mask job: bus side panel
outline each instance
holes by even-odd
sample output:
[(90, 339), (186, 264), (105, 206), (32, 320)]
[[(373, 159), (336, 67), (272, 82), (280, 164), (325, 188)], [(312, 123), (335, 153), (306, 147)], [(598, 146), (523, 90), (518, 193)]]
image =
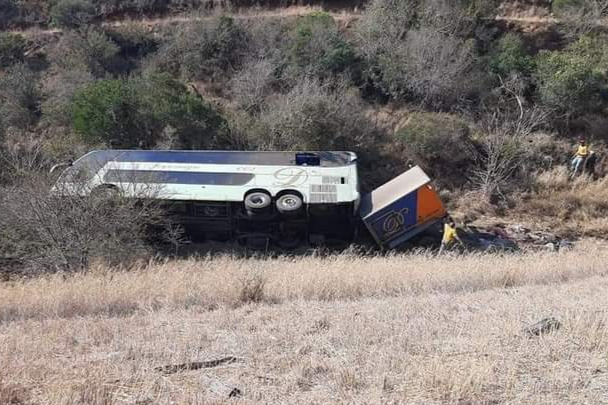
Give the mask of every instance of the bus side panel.
[(370, 217), (363, 219), (366, 225), (378, 243), (382, 246), (399, 235), (404, 231), (416, 225), (418, 217), (417, 208), (418, 210), (418, 196), (415, 191), (402, 197), (387, 207), (381, 210)]

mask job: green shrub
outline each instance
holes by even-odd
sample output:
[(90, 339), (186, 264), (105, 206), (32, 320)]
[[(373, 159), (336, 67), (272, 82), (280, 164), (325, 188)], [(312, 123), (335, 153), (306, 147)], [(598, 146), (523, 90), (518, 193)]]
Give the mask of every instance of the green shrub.
[(129, 80), (110, 79), (98, 81), (76, 94), (72, 106), (72, 116), (73, 128), (86, 142), (111, 144), (123, 147), (133, 147), (142, 142), (150, 146), (159, 140), (165, 131), (169, 130), (174, 137), (171, 147), (180, 148), (204, 148), (222, 136), (225, 124), (220, 114), (208, 104), (187, 91), (184, 85), (165, 75), (155, 75), (147, 77)]
[(332, 17), (326, 12), (316, 12), (303, 17), (298, 22), (293, 32), (288, 52), (290, 65), (294, 70), (293, 74), (311, 73), (320, 77), (342, 72), (353, 66), (356, 59), (354, 48), (342, 38)]
[(173, 138), (167, 146), (172, 148), (187, 149), (203, 149), (217, 143), (219, 138), (225, 135), (226, 125), (225, 120), (212, 105), (204, 101), (196, 95), (187, 91), (184, 85), (166, 74), (159, 74), (137, 79), (132, 81), (133, 92), (137, 95), (139, 109), (149, 126), (154, 128), (153, 140), (157, 142), (166, 129), (170, 127)]
[(23, 62), (26, 43), (24, 38), (22, 35), (7, 33), (0, 33), (0, 67), (5, 68), (21, 62)]
[(431, 113), (419, 112), (411, 115), (402, 123), (396, 133), (396, 137), (404, 146), (410, 158), (427, 170), (435, 177), (445, 179), (454, 179), (454, 184), (462, 184), (465, 180), (463, 174), (471, 161), (470, 146), (471, 148), (470, 129), (466, 122), (454, 115), (445, 113)]
[(542, 102), (546, 105), (562, 112), (571, 114), (599, 107), (600, 100), (600, 92), (605, 83), (607, 49), (605, 43), (599, 38), (585, 36), (561, 51), (540, 51), (537, 62), (537, 71), (538, 91)]
[(76, 29), (91, 23), (96, 16), (96, 10), (94, 5), (87, 0), (59, 0), (51, 10), (51, 21), (53, 25), (61, 28), (72, 29)]
[(101, 80), (87, 87), (75, 95), (72, 106), (73, 129), (87, 142), (91, 143), (108, 142), (118, 140), (123, 146), (134, 146), (141, 137), (147, 137), (143, 128), (138, 127), (142, 124), (138, 122), (137, 111), (134, 98), (131, 93), (127, 82), (123, 80)]
[(534, 63), (533, 59), (527, 52), (520, 36), (514, 33), (508, 33), (499, 40), (495, 48), (491, 54), (489, 62), (489, 66), (492, 73), (505, 77), (515, 73), (526, 75), (530, 74), (534, 68)]
[(242, 115), (231, 121), (233, 140), (238, 141), (231, 145), (251, 149), (278, 150), (371, 150), (374, 144), (380, 140), (376, 136), (379, 130), (365, 113), (365, 107), (356, 89), (352, 89), (343, 83), (323, 84), (316, 80), (305, 78), (297, 82), (289, 92), (268, 100), (255, 115)]
[(121, 49), (104, 33), (93, 28), (81, 31), (64, 33), (60, 40), (58, 46), (54, 48), (51, 55), (51, 59), (60, 67), (64, 70), (87, 70), (97, 77), (104, 77), (108, 72), (119, 73), (124, 70), (121, 65), (121, 60), (117, 57)]
[(198, 23), (186, 30), (179, 33), (176, 38), (170, 40), (156, 53), (151, 61), (151, 70), (169, 72), (175, 75), (179, 74), (187, 80), (191, 79), (213, 81), (227, 78), (232, 72), (240, 66), (247, 48), (248, 39), (246, 33), (231, 17), (221, 17), (213, 21), (206, 21)]

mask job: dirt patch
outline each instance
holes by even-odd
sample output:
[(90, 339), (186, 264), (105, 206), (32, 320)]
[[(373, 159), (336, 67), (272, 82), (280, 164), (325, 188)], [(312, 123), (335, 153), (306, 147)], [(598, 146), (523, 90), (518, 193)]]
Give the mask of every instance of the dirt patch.
[(517, 0), (515, 1), (504, 1), (499, 7), (499, 14), (507, 18), (514, 19), (524, 19), (530, 22), (541, 20), (551, 16), (551, 0)]

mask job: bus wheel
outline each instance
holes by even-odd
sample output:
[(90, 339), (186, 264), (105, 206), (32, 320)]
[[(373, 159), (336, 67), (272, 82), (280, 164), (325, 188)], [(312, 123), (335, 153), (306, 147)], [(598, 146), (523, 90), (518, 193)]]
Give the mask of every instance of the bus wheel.
[(266, 210), (271, 205), (272, 199), (270, 195), (266, 193), (262, 192), (254, 192), (246, 196), (244, 203), (246, 209), (248, 213), (259, 213)]
[(278, 210), (281, 214), (291, 214), (295, 213), (301, 209), (303, 204), (302, 198), (295, 194), (285, 194), (278, 198), (276, 202), (276, 206)]

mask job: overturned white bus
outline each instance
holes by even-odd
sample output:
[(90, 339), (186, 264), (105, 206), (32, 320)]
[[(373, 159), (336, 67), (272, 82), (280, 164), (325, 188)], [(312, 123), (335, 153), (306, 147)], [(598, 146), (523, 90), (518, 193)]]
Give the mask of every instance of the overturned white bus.
[(352, 240), (360, 199), (355, 153), (349, 152), (280, 152), (100, 150), (88, 153), (67, 167), (53, 187), (53, 193), (71, 195), (115, 192), (127, 197), (160, 199), (190, 234), (216, 239), (272, 240), (283, 246), (294, 246), (311, 238), (321, 241), (326, 238)]
[(291, 248), (307, 243), (322, 244), (329, 240), (352, 242), (358, 230), (365, 230), (381, 248), (394, 249), (435, 224), (446, 216), (446, 211), (428, 176), (417, 166), (368, 194), (360, 196), (357, 169), (357, 155), (352, 152), (278, 152), (102, 150), (91, 152), (69, 165), (61, 175), (52, 190), (56, 194), (85, 196), (96, 193), (118, 193), (124, 197), (158, 199), (191, 236), (217, 240), (235, 239), (253, 245), (274, 243), (280, 247)]

